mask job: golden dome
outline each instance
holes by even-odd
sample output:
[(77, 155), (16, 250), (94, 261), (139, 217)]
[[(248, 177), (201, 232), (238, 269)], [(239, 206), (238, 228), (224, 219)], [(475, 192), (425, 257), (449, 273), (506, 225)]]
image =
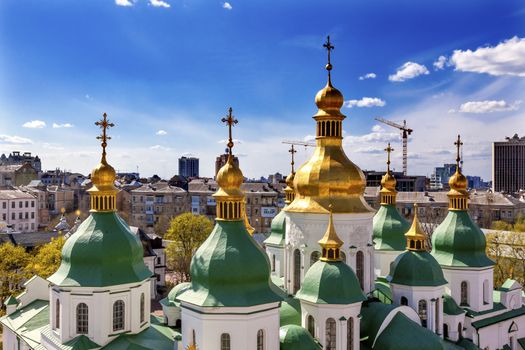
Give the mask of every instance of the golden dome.
[(333, 87), (329, 79), (326, 86), (317, 93), (315, 97), (315, 102), (319, 110), (316, 115), (316, 117), (325, 116), (339, 116), (343, 117), (340, 110), (344, 103), (344, 98), (341, 92), (337, 89)]
[(226, 163), (219, 171), (216, 178), (218, 184), (220, 188), (216, 195), (217, 195), (221, 192), (230, 196), (243, 196), (243, 193), (240, 188), (243, 182), (244, 178), (242, 172), (239, 167), (238, 168), (233, 160), (233, 156), (230, 154)]
[(114, 183), (116, 178), (116, 174), (115, 170), (112, 166), (107, 163), (105, 154), (103, 154), (102, 158), (99, 164), (92, 170), (91, 175), (91, 180), (93, 184), (93, 187), (100, 191), (114, 190)]
[(454, 190), (458, 192), (466, 192), (468, 186), (468, 182), (467, 178), (463, 175), (457, 166), (455, 174), (449, 179), (449, 185), (452, 191), (453, 190)]
[(287, 186), (293, 189), (293, 184), (295, 176), (295, 172), (292, 172), (287, 176), (286, 181)]
[(382, 178), (381, 180), (381, 184), (382, 188), (391, 191), (395, 191), (397, 182), (395, 178), (389, 170)]

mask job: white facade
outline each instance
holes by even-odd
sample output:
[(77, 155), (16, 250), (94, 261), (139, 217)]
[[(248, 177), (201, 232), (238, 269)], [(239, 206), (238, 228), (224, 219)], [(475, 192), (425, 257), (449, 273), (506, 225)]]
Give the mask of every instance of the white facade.
[[(328, 220), (328, 214), (321, 214), (286, 212), (286, 234), (284, 256), (284, 270), (285, 288), (290, 294), (294, 294), (299, 290), (305, 275), (309, 268), (315, 261), (312, 257), (312, 253), (320, 255), (320, 250), (318, 242), (325, 234)], [(374, 248), (372, 242), (372, 222), (374, 213), (345, 214), (337, 214), (333, 213), (333, 220), (336, 232), (344, 244), (340, 250), (343, 259), (355, 272), (365, 294), (370, 292), (374, 286)]]
[(0, 190), (0, 220), (7, 225), (12, 225), (13, 231), (26, 232), (33, 232), (38, 230), (38, 209), (37, 198), (29, 193), (17, 190)]
[(262, 334), (263, 350), (279, 350), (279, 330), (280, 326), (279, 311), (279, 303), (272, 303), (249, 307), (199, 307), (182, 301), (182, 328), (183, 348), (185, 349), (192, 344), (196, 344), (198, 349), (215, 350), (221, 350), (221, 342), (229, 338), (230, 349), (257, 349), (258, 335)]
[(468, 267), (462, 268), (455, 268), (442, 266), (443, 273), (445, 278), (449, 283), (450, 294), (459, 306), (467, 307), (477, 312), (486, 311), (493, 308), (493, 267), (483, 268), (472, 268)]
[(374, 255), (374, 274), (375, 278), (388, 276), (390, 272), (390, 267), (392, 262), (403, 252), (401, 251), (375, 250)]
[(272, 275), (280, 278), (284, 276), (284, 248), (282, 247), (271, 246), (267, 245), (266, 250), (268, 257), (270, 261)]

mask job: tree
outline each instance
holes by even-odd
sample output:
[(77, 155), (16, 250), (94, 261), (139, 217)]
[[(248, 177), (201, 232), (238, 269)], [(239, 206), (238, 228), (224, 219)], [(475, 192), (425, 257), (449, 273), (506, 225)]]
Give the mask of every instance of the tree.
[(520, 232), (510, 231), (499, 231), (491, 232), (486, 235), (487, 245), (487, 253), (491, 259), (495, 261), (494, 272), (494, 286), (500, 286), (506, 279), (511, 278), (517, 280), (520, 284), (525, 284), (525, 234)]
[(22, 284), (30, 276), (25, 269), (30, 259), (30, 255), (26, 252), (24, 248), (19, 246), (15, 246), (11, 243), (4, 243), (0, 245), (0, 295), (2, 302), (10, 295), (15, 294), (21, 290)]
[(186, 213), (172, 219), (164, 239), (170, 241), (166, 249), (167, 262), (168, 268), (172, 270), (178, 275), (177, 279), (181, 282), (190, 280), (190, 274), (189, 272), (191, 260), (194, 252), (204, 241), (209, 235), (213, 228), (213, 223), (206, 216), (198, 215), (194, 215), (191, 213)]
[(52, 238), (50, 242), (37, 248), (36, 253), (30, 260), (26, 268), (27, 272), (30, 276), (34, 275), (38, 275), (43, 278), (47, 278), (57, 271), (61, 262), (61, 253), (65, 240), (63, 236), (59, 236), (55, 238)]
[(169, 228), (170, 228), (171, 218), (166, 215), (160, 215), (158, 220), (155, 224), (154, 226), (154, 230), (155, 234), (161, 237), (164, 237)]

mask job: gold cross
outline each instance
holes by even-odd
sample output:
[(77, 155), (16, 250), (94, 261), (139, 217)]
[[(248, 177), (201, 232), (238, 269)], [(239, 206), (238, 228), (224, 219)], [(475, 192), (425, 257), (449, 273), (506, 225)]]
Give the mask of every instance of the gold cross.
[(387, 148), (386, 148), (383, 150), (387, 152), (387, 171), (389, 174), (390, 170), (390, 163), (391, 165), (390, 156), (391, 152), (395, 150), (392, 148), (391, 147), (389, 142)]
[(459, 164), (461, 159), (460, 156), (460, 149), (463, 144), (463, 141), (462, 143), (461, 138), (459, 134), (456, 142), (454, 142), (454, 146), (455, 144), (457, 148), (457, 150), (456, 164), (457, 166), (459, 172)]
[(331, 80), (331, 72), (332, 68), (331, 61), (331, 50), (335, 49), (334, 48), (330, 41), (330, 37), (328, 34), (327, 39), (327, 40), (325, 44), (323, 44), (323, 47), (326, 48), (328, 55), (328, 62), (325, 67), (328, 72), (328, 77), (330, 83)]
[(222, 122), (227, 124), (228, 125), (229, 133), (229, 138), (227, 146), (229, 149), (229, 155), (232, 155), (232, 149), (234, 145), (232, 137), (232, 126), (233, 126), (238, 123), (238, 120), (233, 117), (232, 112), (232, 108), (230, 106), (229, 110), (229, 113), (226, 118), (222, 118), (221, 120)]
[(290, 149), (291, 150), (287, 151), (291, 153), (291, 172), (294, 173), (295, 173), (294, 168), (294, 163), (295, 165), (294, 158), (294, 154), (298, 152), (295, 149), (293, 144), (292, 144)]
[(103, 149), (103, 156), (107, 155), (105, 150), (107, 146), (107, 140), (111, 140), (111, 137), (107, 135), (107, 129), (115, 126), (114, 124), (109, 122), (109, 120), (107, 120), (107, 115), (105, 112), (103, 115), (103, 119), (94, 123), (102, 129), (102, 134), (98, 136), (97, 135), (97, 139), (102, 141), (101, 145)]

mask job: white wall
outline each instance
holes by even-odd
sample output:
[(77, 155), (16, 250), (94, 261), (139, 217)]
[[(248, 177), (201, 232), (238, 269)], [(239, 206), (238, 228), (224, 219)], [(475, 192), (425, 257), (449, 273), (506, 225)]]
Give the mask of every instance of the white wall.
[[(447, 280), (450, 291), (450, 295), (453, 297), (457, 304), (461, 306), (461, 284), (463, 281), (467, 281), (468, 291), (468, 304), (470, 309), (477, 312), (490, 310), (493, 306), (493, 298), (492, 294), (493, 288), (493, 268), (453, 268), (442, 266), (445, 279)], [(488, 281), (485, 289), (485, 298), (488, 302), (484, 303), (484, 281)]]

